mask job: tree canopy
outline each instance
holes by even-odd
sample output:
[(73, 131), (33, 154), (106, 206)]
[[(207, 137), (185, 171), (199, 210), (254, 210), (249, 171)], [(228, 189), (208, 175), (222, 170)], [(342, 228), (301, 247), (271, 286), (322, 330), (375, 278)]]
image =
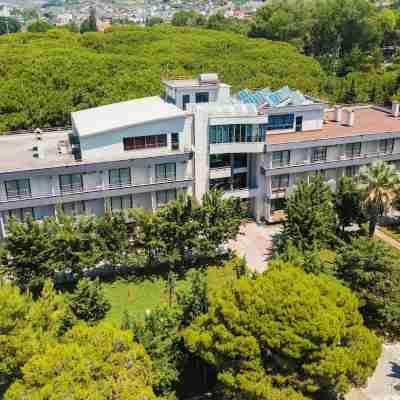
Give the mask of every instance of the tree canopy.
[(5, 396), (5, 400), (19, 400), (25, 398), (33, 398), (38, 400), (89, 399), (104, 400), (108, 399), (123, 400), (156, 400), (152, 387), (157, 381), (157, 377), (153, 369), (151, 361), (142, 346), (134, 342), (131, 333), (127, 331), (122, 331), (104, 323), (94, 327), (89, 327), (84, 324), (78, 324), (67, 333), (60, 342), (47, 346), (44, 351), (33, 356), (24, 366), (22, 377), (11, 385)]
[(49, 126), (63, 126), (70, 123), (70, 112), (100, 105), (141, 97), (161, 94), (163, 90), (161, 80), (168, 77), (192, 76), (209, 71), (217, 72), (222, 80), (231, 85), (233, 92), (246, 87), (253, 88), (269, 86), (277, 88), (287, 84), (310, 95), (321, 95), (325, 74), (315, 60), (302, 55), (292, 46), (263, 39), (251, 39), (231, 33), (187, 27), (179, 28), (164, 24), (144, 28), (133, 25), (117, 26), (113, 25), (107, 33), (93, 32), (82, 34), (70, 32), (65, 29), (54, 29), (42, 34), (20, 33), (13, 35), (4, 35), (0, 37), (0, 109), (0, 131)]
[(252, 279), (242, 278), (230, 288), (222, 288), (209, 299), (209, 312), (197, 318), (184, 334), (186, 345), (215, 368), (225, 398), (236, 399), (301, 399), (317, 393), (325, 399), (329, 393), (344, 394), (353, 386), (362, 385), (374, 370), (381, 350), (380, 341), (363, 324), (356, 297), (333, 278), (323, 275), (307, 274), (298, 268), (280, 263), (270, 267), (268, 271)]

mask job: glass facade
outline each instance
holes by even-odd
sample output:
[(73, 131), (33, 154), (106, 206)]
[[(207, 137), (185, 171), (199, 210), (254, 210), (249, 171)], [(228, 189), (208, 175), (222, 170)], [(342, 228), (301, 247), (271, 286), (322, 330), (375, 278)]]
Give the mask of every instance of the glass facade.
[(60, 183), (60, 189), (62, 193), (75, 192), (79, 192), (83, 190), (83, 182), (82, 175), (80, 174), (69, 174), (65, 175), (60, 175), (59, 179)]
[(157, 207), (159, 207), (171, 201), (175, 200), (177, 196), (177, 192), (176, 189), (170, 189), (172, 190), (158, 191), (156, 193), (156, 203)]
[(29, 179), (21, 179), (17, 180), (5, 181), (5, 185), (7, 197), (7, 199), (15, 199), (29, 197), (31, 196), (31, 192), (30, 183)]
[(209, 126), (209, 144), (228, 143), (240, 143), (261, 142), (265, 141), (265, 132), (261, 136), (259, 131), (257, 135), (253, 135), (253, 125), (249, 124), (234, 124), (230, 125), (219, 125)]
[(156, 167), (156, 182), (172, 181), (176, 180), (176, 164), (174, 163), (166, 163), (162, 164), (157, 164)]
[(279, 130), (292, 129), (294, 126), (294, 114), (285, 114), (281, 115), (269, 115), (268, 118), (267, 130)]
[(113, 186), (127, 186), (131, 184), (131, 177), (130, 168), (121, 168), (119, 169), (115, 169), (109, 170), (109, 184)]

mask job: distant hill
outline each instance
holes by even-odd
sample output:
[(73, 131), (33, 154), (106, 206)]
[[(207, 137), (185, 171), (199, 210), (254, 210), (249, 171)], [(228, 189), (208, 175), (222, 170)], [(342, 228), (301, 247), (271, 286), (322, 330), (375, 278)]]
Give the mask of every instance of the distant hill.
[(260, 39), (251, 39), (230, 33), (190, 28), (177, 28), (161, 25), (152, 28), (130, 27), (114, 27), (112, 32), (80, 34), (58, 29), (41, 34), (23, 33), (0, 36), (0, 131), (49, 126), (62, 126), (69, 123), (70, 112), (95, 106), (140, 97), (160, 94), (162, 89), (161, 79), (166, 77), (183, 76), (192, 76), (204, 71), (217, 72), (224, 81), (232, 85), (233, 91), (246, 87), (253, 88), (268, 86), (276, 88), (286, 84), (310, 94), (322, 95), (321, 88), (325, 79), (324, 73), (317, 62), (301, 54), (292, 45)]

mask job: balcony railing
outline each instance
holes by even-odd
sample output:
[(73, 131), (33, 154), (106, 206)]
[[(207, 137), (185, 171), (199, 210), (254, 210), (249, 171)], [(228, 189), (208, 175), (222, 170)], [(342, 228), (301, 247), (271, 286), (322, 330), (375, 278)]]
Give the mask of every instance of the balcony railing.
[(345, 161), (365, 159), (377, 157), (381, 157), (395, 155), (399, 155), (400, 157), (400, 152), (394, 153), (396, 152), (374, 152), (372, 153), (364, 153), (359, 155), (355, 155), (350, 157), (347, 155), (343, 154), (338, 157), (334, 158), (327, 158), (323, 160), (314, 161), (310, 160), (302, 160), (297, 162), (289, 161), (291, 162), (283, 161), (272, 161), (271, 169), (275, 169), (291, 167), (295, 167), (309, 165), (318, 165), (337, 162), (340, 161)]
[(143, 182), (131, 182), (127, 183), (121, 182), (120, 184), (88, 185), (70, 185), (58, 188), (56, 190), (30, 193), (10, 198), (0, 198), (0, 203), (4, 203), (17, 201), (55, 197), (61, 197), (65, 196), (85, 193), (109, 191), (127, 188), (142, 187), (166, 184), (166, 183), (181, 182), (189, 181), (193, 179), (191, 175), (184, 175), (169, 179), (170, 178), (162, 179), (153, 179)]

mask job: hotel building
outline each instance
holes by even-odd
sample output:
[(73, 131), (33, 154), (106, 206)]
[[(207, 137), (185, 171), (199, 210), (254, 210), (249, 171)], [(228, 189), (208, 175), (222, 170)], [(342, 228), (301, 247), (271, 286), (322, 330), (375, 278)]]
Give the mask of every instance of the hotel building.
[(256, 91), (244, 90), (232, 95), (229, 86), (219, 81), (217, 74), (202, 74), (196, 79), (164, 80), (165, 92), (161, 97), (148, 97), (89, 109), (72, 113), (72, 128), (69, 130), (20, 134), (7, 134), (0, 136), (0, 237), (5, 237), (7, 223), (12, 215), (21, 220), (28, 214), (39, 220), (55, 214), (60, 207), (67, 214), (78, 215), (83, 213), (101, 215), (107, 209), (115, 210), (136, 207), (152, 210), (175, 198), (179, 191), (193, 194), (199, 201), (209, 188), (218, 187), (224, 191), (224, 195), (238, 197), (247, 202), (250, 214), (260, 221), (272, 222), (277, 219), (290, 192), (301, 179), (307, 180), (315, 174), (321, 174), (333, 191), (340, 176), (355, 176), (360, 166), (380, 158), (400, 165), (400, 133), (399, 104), (394, 103), (391, 111), (376, 106), (342, 107), (329, 108), (326, 103), (286, 87), (273, 91), (267, 88)]

